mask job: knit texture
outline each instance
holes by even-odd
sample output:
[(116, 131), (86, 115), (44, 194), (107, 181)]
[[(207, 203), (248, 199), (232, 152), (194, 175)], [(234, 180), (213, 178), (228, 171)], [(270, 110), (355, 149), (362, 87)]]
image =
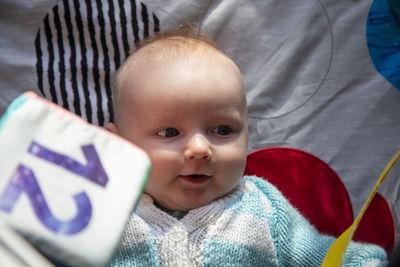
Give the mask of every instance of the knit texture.
[[(228, 195), (202, 207), (192, 210), (179, 220), (158, 209), (153, 203), (153, 199), (148, 195), (144, 194), (139, 203), (127, 226), (120, 244), (111, 262), (111, 266), (319, 266), (334, 238), (319, 234), (316, 230), (282, 195), (273, 185), (260, 178), (245, 176), (235, 190)], [(383, 249), (377, 246), (357, 243), (351, 243), (342, 266), (377, 266), (387, 258)]]

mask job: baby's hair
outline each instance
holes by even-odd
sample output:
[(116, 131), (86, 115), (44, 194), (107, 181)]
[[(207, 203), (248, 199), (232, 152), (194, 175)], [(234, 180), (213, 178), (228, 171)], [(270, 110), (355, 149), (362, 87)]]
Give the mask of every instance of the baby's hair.
[[(144, 48), (159, 42), (160, 46), (155, 46), (156, 50), (161, 47), (173, 47), (176, 49), (169, 49), (169, 51), (165, 51), (163, 56), (158, 55), (158, 61), (164, 61), (168, 58), (177, 57), (177, 54), (187, 52), (188, 49), (195, 49), (201, 46), (216, 49), (214, 50), (220, 51), (217, 47), (214, 41), (201, 31), (197, 25), (190, 23), (186, 24), (183, 24), (174, 29), (156, 32), (143, 40), (137, 44), (135, 50), (133, 50), (122, 65), (117, 70), (113, 78), (112, 85), (114, 96), (114, 108), (118, 98), (120, 85), (118, 81), (118, 77), (126, 66), (126, 62), (136, 55)], [(150, 57), (154, 60), (156, 56), (154, 52)], [(142, 60), (148, 60), (148, 58), (142, 58)]]
[(183, 24), (175, 29), (156, 32), (156, 33), (146, 38), (140, 42), (135, 52), (141, 48), (160, 40), (175, 40), (178, 38), (185, 40), (189, 40), (201, 42), (210, 46), (218, 50), (219, 50), (215, 42), (203, 32), (199, 28), (196, 24), (190, 24)]
[[(117, 105), (120, 96), (122, 85), (121, 77), (128, 71), (134, 69), (136, 65), (145, 66), (150, 69), (158, 65), (168, 64), (172, 60), (180, 59), (195, 64), (199, 56), (208, 60), (210, 64), (220, 65), (225, 68), (227, 64), (233, 65), (237, 68), (235, 63), (223, 52), (218, 48), (215, 42), (204, 33), (194, 24), (185, 24), (175, 29), (157, 32), (151, 36), (145, 39), (137, 46), (136, 50), (131, 53), (115, 74), (113, 81), (114, 113), (116, 113)], [(239, 69), (236, 70), (240, 73)], [(144, 62), (147, 64), (142, 64)]]

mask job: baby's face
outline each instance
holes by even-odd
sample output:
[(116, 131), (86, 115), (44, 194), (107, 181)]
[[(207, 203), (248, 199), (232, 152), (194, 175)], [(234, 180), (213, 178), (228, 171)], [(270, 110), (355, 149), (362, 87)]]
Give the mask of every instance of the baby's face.
[(136, 71), (134, 75), (126, 78), (120, 102), (120, 117), (118, 125), (119, 134), (145, 150), (152, 161), (152, 169), (145, 192), (152, 196), (161, 205), (172, 210), (188, 210), (200, 207), (230, 192), (239, 183), (245, 167), (247, 148), (247, 110), (244, 90), (240, 74), (234, 67), (224, 67), (209, 63), (205, 60), (195, 65), (177, 61), (153, 68)]

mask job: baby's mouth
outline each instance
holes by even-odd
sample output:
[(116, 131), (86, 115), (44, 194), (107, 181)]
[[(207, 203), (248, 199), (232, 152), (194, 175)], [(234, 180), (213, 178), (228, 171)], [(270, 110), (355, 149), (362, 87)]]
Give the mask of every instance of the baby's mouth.
[(189, 177), (197, 179), (195, 178), (202, 178), (207, 175), (201, 174), (192, 174), (187, 176), (189, 176)]
[(187, 181), (194, 183), (202, 183), (208, 181), (211, 177), (211, 176), (203, 174), (191, 174), (187, 175), (180, 175), (180, 177)]

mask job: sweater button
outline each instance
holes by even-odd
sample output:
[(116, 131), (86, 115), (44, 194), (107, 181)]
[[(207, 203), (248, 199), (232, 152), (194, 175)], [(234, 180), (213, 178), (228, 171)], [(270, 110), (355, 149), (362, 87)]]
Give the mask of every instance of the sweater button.
[(176, 229), (175, 231), (170, 233), (170, 239), (175, 242), (179, 242), (183, 240), (184, 238), (184, 231), (180, 229)]

